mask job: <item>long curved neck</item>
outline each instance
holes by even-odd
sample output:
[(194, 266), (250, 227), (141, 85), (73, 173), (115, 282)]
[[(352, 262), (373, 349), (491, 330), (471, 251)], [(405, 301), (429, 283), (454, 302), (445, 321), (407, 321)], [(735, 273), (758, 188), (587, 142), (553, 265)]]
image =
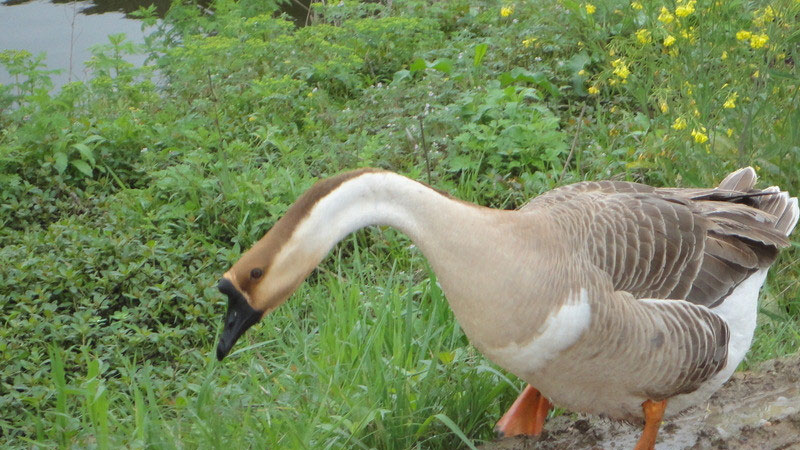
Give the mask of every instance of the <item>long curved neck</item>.
[(343, 183), (322, 198), (313, 206), (292, 235), (291, 240), (307, 247), (308, 254), (317, 256), (320, 260), (314, 261), (315, 265), (329, 252), (332, 247), (350, 233), (370, 225), (386, 225), (397, 229), (408, 235), (427, 257), (437, 271), (437, 266), (448, 265), (453, 259), (470, 257), (469, 237), (475, 238), (492, 231), (493, 225), (503, 212), (466, 203), (448, 196), (420, 183), (391, 172), (366, 172)]
[(369, 225), (386, 225), (396, 228), (409, 236), (429, 261), (459, 322), (473, 343), (480, 348), (514, 336), (525, 335), (536, 322), (534, 316), (529, 314), (530, 320), (511, 318), (520, 312), (512, 304), (521, 307), (537, 295), (530, 282), (541, 282), (533, 271), (548, 249), (542, 247), (542, 231), (531, 213), (489, 209), (458, 200), (420, 183), (390, 172), (365, 172), (344, 181), (313, 204), (276, 257), (274, 264), (280, 267), (294, 267), (294, 276), (302, 280), (328, 254), (332, 247), (350, 233)]

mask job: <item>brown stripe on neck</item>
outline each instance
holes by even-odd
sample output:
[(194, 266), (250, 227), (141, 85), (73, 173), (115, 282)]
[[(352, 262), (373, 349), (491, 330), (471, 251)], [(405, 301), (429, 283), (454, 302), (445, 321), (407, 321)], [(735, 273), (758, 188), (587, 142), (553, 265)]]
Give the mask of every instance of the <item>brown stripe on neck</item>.
[(290, 238), (301, 222), (308, 216), (315, 205), (334, 190), (347, 181), (367, 173), (384, 172), (380, 169), (370, 168), (364, 168), (347, 172), (318, 181), (295, 201), (283, 217), (278, 220), (265, 236), (261, 239), (237, 261), (231, 269), (235, 278), (234, 283), (238, 285), (241, 290), (248, 292), (251, 282), (250, 271), (255, 268), (260, 268), (267, 274), (275, 256)]

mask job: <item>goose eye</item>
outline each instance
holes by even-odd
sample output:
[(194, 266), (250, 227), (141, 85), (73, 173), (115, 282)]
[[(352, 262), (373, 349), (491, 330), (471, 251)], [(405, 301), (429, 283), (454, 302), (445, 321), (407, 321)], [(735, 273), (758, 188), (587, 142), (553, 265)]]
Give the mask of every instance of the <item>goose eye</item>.
[(252, 279), (256, 279), (260, 278), (263, 274), (263, 273), (262, 269), (258, 268), (255, 268), (254, 270), (253, 268), (250, 274)]

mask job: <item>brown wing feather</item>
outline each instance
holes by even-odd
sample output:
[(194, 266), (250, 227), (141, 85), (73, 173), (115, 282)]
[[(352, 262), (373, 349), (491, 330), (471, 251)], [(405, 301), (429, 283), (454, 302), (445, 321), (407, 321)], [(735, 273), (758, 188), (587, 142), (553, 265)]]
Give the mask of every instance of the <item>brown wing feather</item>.
[(651, 384), (658, 389), (642, 393), (649, 398), (656, 399), (666, 398), (696, 390), (704, 381), (724, 367), (727, 360), (727, 347), (729, 330), (724, 320), (706, 309), (680, 302), (656, 302), (647, 305), (660, 310), (658, 317), (663, 321), (663, 329), (667, 339), (672, 340), (672, 345), (662, 351), (673, 351), (680, 355), (680, 371), (660, 371), (659, 378)]
[(656, 188), (636, 183), (607, 181), (578, 183), (553, 190), (532, 200), (521, 210), (549, 208), (562, 226), (572, 228), (569, 223), (590, 222), (577, 245), (583, 247), (593, 262), (610, 276), (615, 289), (629, 292), (637, 298), (686, 299), (693, 303), (712, 307), (718, 305), (749, 275), (758, 269), (768, 267), (776, 258), (778, 249), (788, 245), (787, 236), (797, 221), (797, 201), (775, 188), (755, 190), (756, 174), (751, 168), (743, 168), (727, 176), (717, 188), (694, 189)]

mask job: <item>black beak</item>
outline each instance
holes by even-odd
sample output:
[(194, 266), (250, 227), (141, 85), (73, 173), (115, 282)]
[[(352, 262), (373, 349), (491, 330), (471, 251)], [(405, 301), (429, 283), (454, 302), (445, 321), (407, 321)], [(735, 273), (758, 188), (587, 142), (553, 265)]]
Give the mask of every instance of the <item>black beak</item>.
[(224, 278), (219, 281), (218, 286), (219, 291), (228, 296), (228, 307), (226, 316), (224, 322), (224, 328), (217, 347), (217, 358), (221, 361), (229, 352), (240, 336), (263, 316), (263, 312), (253, 309), (248, 303), (242, 294), (233, 284), (230, 280)]

